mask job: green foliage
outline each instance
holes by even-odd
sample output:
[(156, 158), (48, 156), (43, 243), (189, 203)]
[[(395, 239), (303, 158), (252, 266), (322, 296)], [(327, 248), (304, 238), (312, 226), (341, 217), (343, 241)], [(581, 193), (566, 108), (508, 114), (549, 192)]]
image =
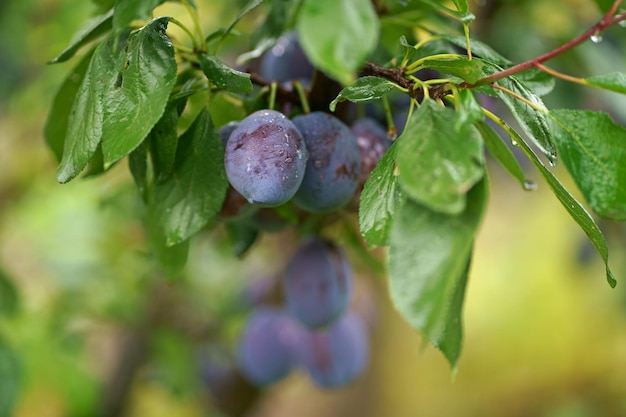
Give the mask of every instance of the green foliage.
[(432, 100), (425, 100), (398, 140), (398, 157), (399, 181), (403, 190), (412, 198), (435, 211), (451, 214), (457, 214), (464, 211), (466, 203), (466, 194), (484, 175), (482, 163), (482, 146), (479, 134), (471, 124), (464, 124), (455, 130), (456, 112), (439, 105)]
[[(360, 234), (369, 247), (389, 246), (388, 268), (392, 301), (399, 312), (435, 346), (440, 349), (454, 369), (460, 358), (463, 335), (462, 313), (475, 239), (490, 193), (484, 155), (487, 151), (525, 190), (535, 189), (510, 147), (518, 145), (571, 216), (587, 234), (603, 260), (610, 286), (617, 284), (608, 264), (608, 244), (591, 214), (566, 190), (550, 168), (560, 159), (596, 215), (618, 220), (626, 220), (626, 130), (603, 113), (580, 110), (549, 110), (542, 98), (555, 88), (555, 77), (619, 93), (626, 93), (625, 74), (617, 72), (577, 79), (548, 69), (543, 63), (582, 42), (584, 37), (517, 66), (491, 46), (469, 36), (474, 17), (466, 0), (440, 1), (300, 0), (248, 0), (230, 22), (212, 29), (204, 36), (194, 4), (182, 0), (183, 9), (192, 16), (192, 29), (173, 17), (156, 17), (137, 29), (136, 22), (148, 20), (162, 0), (98, 2), (106, 13), (94, 19), (51, 63), (64, 62), (84, 49), (88, 49), (56, 93), (45, 129), (46, 141), (59, 162), (57, 181), (68, 182), (84, 171), (86, 176), (105, 173), (125, 156), (140, 195), (142, 220), (150, 249), (166, 276), (178, 276), (185, 266), (194, 236), (209, 228), (223, 228), (231, 240), (233, 252), (240, 256), (251, 248), (263, 231), (292, 226), (299, 234), (328, 233), (322, 226), (350, 216), (306, 214), (290, 203), (270, 211), (269, 221), (254, 214), (227, 220), (218, 215), (228, 204), (223, 144), (216, 130), (226, 123), (239, 120), (260, 108), (282, 108), (289, 116), (327, 108), (347, 120), (353, 109), (346, 102), (380, 106), (388, 123), (398, 109), (394, 101), (399, 93), (408, 96), (406, 127), (373, 169), (358, 198), (358, 217)], [(295, 29), (307, 58), (317, 70), (311, 84), (267, 83), (253, 73), (260, 63), (254, 60), (274, 45), (279, 37)], [(249, 45), (237, 55), (217, 56), (222, 47), (247, 41)], [(600, 32), (626, 17), (612, 14), (592, 28)], [(499, 115), (502, 103), (520, 127), (520, 133)], [(486, 117), (500, 126), (510, 138), (504, 140), (487, 122)], [(257, 26), (240, 31), (234, 29), (253, 16)], [(183, 30), (183, 38), (170, 36), (169, 22)], [(597, 1), (603, 11), (611, 10), (612, 2)], [(230, 60), (248, 65), (245, 69), (231, 67)], [(389, 123), (389, 136), (395, 137), (393, 123)], [(352, 245), (360, 245), (360, 240), (350, 236)], [(352, 113), (362, 114), (363, 106)]]
[(10, 415), (19, 391), (21, 378), (21, 369), (17, 355), (6, 343), (4, 339), (0, 338), (0, 415)]
[(379, 23), (371, 2), (367, 0), (305, 0), (301, 9), (297, 27), (299, 36), (304, 49), (314, 65), (344, 83), (350, 82), (364, 61), (375, 48), (378, 39)]

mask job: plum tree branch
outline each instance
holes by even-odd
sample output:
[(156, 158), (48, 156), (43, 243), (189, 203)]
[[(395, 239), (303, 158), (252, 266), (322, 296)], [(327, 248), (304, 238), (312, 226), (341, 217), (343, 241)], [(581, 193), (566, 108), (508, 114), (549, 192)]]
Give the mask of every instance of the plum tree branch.
[(468, 88), (491, 84), (499, 80), (537, 66), (579, 45), (595, 35), (597, 35), (609, 27), (614, 25), (622, 21), (626, 21), (626, 12), (615, 15), (616, 11), (623, 0), (616, 0), (612, 7), (603, 19), (582, 34), (559, 47), (539, 56), (506, 69), (478, 79), (474, 84), (465, 83), (460, 86)]

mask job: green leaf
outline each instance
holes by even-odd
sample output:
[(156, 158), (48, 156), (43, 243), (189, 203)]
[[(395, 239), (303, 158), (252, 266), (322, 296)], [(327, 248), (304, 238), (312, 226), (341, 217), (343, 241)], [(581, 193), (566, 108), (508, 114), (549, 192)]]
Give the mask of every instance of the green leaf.
[(80, 32), (73, 42), (56, 57), (48, 62), (48, 64), (53, 64), (63, 62), (73, 57), (78, 50), (83, 46), (105, 34), (112, 29), (113, 16), (113, 12), (112, 10), (103, 15), (95, 18), (88, 23), (85, 29)]
[(130, 153), (128, 158), (129, 164), (129, 169), (142, 198), (145, 200), (148, 178), (148, 170), (147, 155), (146, 144), (143, 143)]
[(416, 329), (420, 331), (438, 348), (443, 352), (454, 369), (461, 351), (462, 335), (461, 313), (467, 277), (468, 264), (476, 232), (480, 223), (488, 197), (488, 188), (487, 181), (483, 180), (473, 187), (468, 194), (468, 203), (464, 210), (456, 216), (434, 212), (410, 200), (406, 200), (398, 212), (391, 231), (389, 256), (390, 293), (394, 305), (408, 322)]
[[(470, 45), (473, 55), (483, 58), (483, 59), (499, 65), (507, 66), (513, 63), (512, 62), (494, 50), (489, 45), (474, 39), (470, 39)], [(447, 41), (464, 50), (465, 50), (467, 46), (465, 37), (460, 35), (455, 35), (441, 34), (436, 36)]]
[(169, 95), (176, 81), (177, 66), (172, 45), (166, 33), (169, 17), (162, 17), (153, 20), (141, 29), (130, 36), (125, 51), (117, 61), (116, 69), (116, 78), (112, 90), (108, 91), (106, 97), (102, 144), (106, 168), (128, 154), (140, 144), (161, 117), (165, 109)]
[(433, 100), (425, 100), (414, 115), (402, 134), (397, 140), (399, 144), (397, 161), (400, 175), (399, 180), (403, 190), (411, 197), (433, 210), (453, 214), (461, 213), (465, 207), (466, 194), (484, 175), (481, 136), (471, 124), (464, 124), (455, 129), (458, 117), (456, 112), (438, 104)]
[(602, 75), (592, 76), (586, 79), (588, 85), (604, 89), (623, 94), (626, 94), (626, 74), (616, 72)]
[(402, 201), (402, 196), (395, 170), (398, 143), (394, 142), (390, 148), (383, 156), (370, 175), (361, 193), (359, 208), (359, 222), (361, 234), (370, 247), (383, 246), (387, 245), (393, 219), (398, 208)]
[(359, 77), (352, 85), (351, 85), (342, 89), (338, 95), (330, 104), (330, 110), (334, 111), (337, 104), (345, 99), (353, 102), (369, 102), (379, 99), (394, 88), (395, 84), (388, 80), (382, 78), (371, 76)]
[(557, 157), (557, 149), (552, 137), (552, 124), (549, 117), (549, 113), (542, 100), (530, 89), (523, 84), (520, 80), (515, 77), (510, 77), (497, 81), (500, 85), (529, 101), (542, 110), (533, 107), (521, 100), (501, 90), (496, 90), (498, 96), (503, 100), (527, 135), (550, 161), (555, 161)]
[(19, 303), (19, 299), (18, 292), (13, 282), (9, 276), (2, 270), (0, 270), (0, 317), (4, 315), (12, 315), (17, 312)]
[(482, 64), (480, 60), (469, 60), (465, 57), (460, 57), (456, 59), (428, 59), (423, 62), (422, 67), (429, 68), (439, 71), (439, 72), (461, 78), (471, 84), (475, 83), (481, 76), (483, 72), (482, 69)]
[(457, 115), (458, 113), (457, 122), (455, 125), (455, 129), (460, 129), (463, 124), (471, 124), (477, 121), (483, 120), (485, 116), (483, 113), (482, 108), (474, 96), (473, 92), (469, 89), (461, 89), (458, 93), (457, 98), (458, 96)]
[(154, 8), (163, 3), (166, 0), (115, 0), (113, 20), (113, 29), (117, 32), (129, 26), (134, 20), (141, 19), (146, 19), (150, 17)]
[(217, 87), (225, 89), (234, 93), (247, 93), (252, 91), (252, 85), (249, 74), (235, 70), (225, 64), (214, 56), (204, 54), (200, 54), (198, 57), (203, 72), (211, 82), (215, 84)]
[(461, 10), (457, 11), (452, 9), (450, 9), (437, 0), (420, 0), (421, 3), (427, 4), (439, 11), (454, 18), (460, 22), (466, 24), (468, 24), (474, 20), (475, 20), (475, 16), (471, 13), (466, 10)]
[[(169, 103), (162, 117), (153, 128), (148, 136), (148, 140), (150, 147), (150, 153), (156, 181), (161, 182), (169, 178), (173, 171), (175, 162), (178, 139), (177, 128), (181, 110), (179, 106), (181, 105), (179, 101), (175, 101)], [(185, 100), (180, 100), (184, 104)]]
[(570, 173), (592, 209), (601, 216), (617, 220), (626, 220), (626, 128), (615, 123), (606, 113), (578, 110), (556, 110), (551, 113), (558, 125), (554, 132), (561, 159)]
[(313, 65), (344, 84), (348, 84), (354, 79), (355, 73), (363, 64), (376, 47), (379, 31), (379, 23), (376, 13), (370, 0), (304, 0), (300, 12), (297, 27), (299, 38), (303, 48)]
[(228, 185), (224, 168), (224, 151), (218, 135), (213, 126), (209, 113), (203, 109), (190, 128), (180, 137), (173, 174), (165, 181), (156, 185), (149, 207), (155, 220), (163, 229), (167, 244), (169, 246), (185, 241), (208, 223), (219, 211), (223, 203)]
[(454, 0), (454, 3), (457, 8), (459, 12), (467, 13), (469, 11), (469, 7), (467, 1), (468, 0)]
[(160, 219), (155, 217), (154, 213), (148, 212), (145, 221), (145, 227), (150, 247), (158, 263), (167, 277), (174, 278), (178, 276), (186, 264), (188, 258), (189, 246), (189, 239), (174, 245), (168, 245), (165, 235), (160, 223)]
[(20, 364), (19, 358), (15, 351), (8, 346), (4, 340), (0, 337), (0, 415), (5, 416), (11, 416), (20, 391), (22, 375), (22, 370)]
[[(605, 264), (607, 281), (611, 287), (615, 287), (617, 283), (609, 267), (608, 260), (608, 248), (604, 236), (592, 217), (578, 201), (572, 196), (552, 173), (546, 168), (542, 162), (534, 152), (518, 134), (512, 129), (507, 127), (507, 133), (516, 141), (527, 156), (537, 168), (545, 179), (557, 198), (565, 208), (571, 216), (579, 225), (587, 235), (594, 246), (602, 258)], [(504, 121), (499, 121), (505, 126)]]
[(516, 78), (535, 94), (540, 97), (546, 95), (552, 91), (555, 85), (555, 80), (553, 76), (543, 71), (533, 68), (516, 74)]
[(489, 152), (520, 184), (520, 185), (526, 189), (531, 189), (535, 187), (534, 183), (526, 179), (524, 172), (514, 155), (498, 134), (487, 124), (483, 121), (475, 122), (475, 126), (480, 133), (484, 143)]
[(59, 162), (62, 158), (65, 140), (67, 132), (70, 113), (79, 89), (89, 65), (93, 52), (93, 51), (84, 56), (78, 65), (72, 69), (57, 92), (47, 119), (44, 131), (44, 135), (48, 146)]
[(403, 48), (404, 50), (404, 59), (408, 62), (412, 60), (415, 55), (416, 55), (417, 51), (415, 48), (415, 46), (410, 44), (407, 39), (403, 34), (400, 38), (400, 44)]
[(127, 45), (123, 40), (125, 36), (104, 42), (96, 48), (73, 105), (69, 119), (63, 155), (56, 177), (61, 182), (70, 181), (85, 167), (101, 142), (104, 156), (104, 167), (107, 168), (134, 149), (142, 142), (164, 111), (169, 94), (176, 80), (176, 63), (171, 43), (165, 32), (169, 18), (157, 18), (129, 37)]
[(225, 222), (226, 231), (227, 230), (230, 242), (232, 246), (233, 254), (237, 257), (243, 256), (252, 246), (256, 241), (259, 236), (259, 229), (241, 221)]

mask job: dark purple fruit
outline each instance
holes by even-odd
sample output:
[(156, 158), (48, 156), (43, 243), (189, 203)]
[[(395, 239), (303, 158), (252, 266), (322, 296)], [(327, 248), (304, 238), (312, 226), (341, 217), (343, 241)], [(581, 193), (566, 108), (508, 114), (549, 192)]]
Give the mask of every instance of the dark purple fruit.
[(345, 124), (335, 117), (329, 114), (321, 112), (316, 112), (296, 117), (292, 120), (302, 134), (308, 150), (309, 156), (303, 181), (294, 198), (294, 202), (303, 209), (312, 212), (327, 212), (339, 209), (347, 204), (357, 189), (361, 164), (358, 146), (353, 133)]
[(295, 32), (291, 32), (279, 38), (274, 46), (264, 54), (261, 60), (259, 71), (260, 75), (270, 81), (285, 82), (298, 80), (307, 84), (312, 78), (314, 69), (307, 57), (300, 46), (297, 36)]
[(283, 290), (288, 310), (294, 318), (308, 328), (317, 328), (328, 325), (337, 319), (346, 309), (349, 303), (352, 286), (352, 271), (348, 262), (340, 248), (328, 241), (316, 238), (308, 241), (301, 246), (290, 261), (283, 278)]
[(388, 138), (387, 132), (379, 123), (372, 119), (364, 118), (357, 121), (350, 127), (356, 138), (361, 159), (361, 169), (359, 175), (359, 184), (362, 188), (370, 174), (392, 143)]
[(244, 376), (251, 382), (259, 386), (269, 385), (285, 377), (291, 370), (294, 364), (291, 349), (296, 325), (289, 316), (282, 310), (261, 307), (253, 312), (245, 328), (238, 346), (237, 355), (237, 363)]
[(225, 169), (230, 184), (251, 203), (266, 206), (278, 206), (291, 199), (298, 189), (303, 179), (308, 155), (303, 138), (296, 126), (281, 113), (271, 110), (263, 110), (253, 113), (241, 121), (232, 132), (225, 146)]
[(293, 347), (294, 354), (299, 364), (307, 371), (314, 383), (321, 387), (328, 388), (342, 387), (353, 381), (365, 371), (369, 358), (369, 342), (366, 327), (361, 318), (354, 314), (348, 314), (340, 319), (329, 328), (321, 331), (301, 331)]

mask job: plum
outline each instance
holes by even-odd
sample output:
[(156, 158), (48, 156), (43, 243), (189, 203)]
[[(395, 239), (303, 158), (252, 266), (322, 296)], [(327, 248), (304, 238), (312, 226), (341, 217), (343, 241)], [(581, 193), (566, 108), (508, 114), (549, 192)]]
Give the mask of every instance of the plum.
[(355, 137), (351, 130), (342, 122), (332, 115), (321, 112), (314, 112), (309, 114), (294, 117), (293, 121), (302, 134), (309, 154), (305, 175), (301, 185), (294, 197), (293, 202), (305, 210), (312, 212), (327, 212), (339, 209), (348, 203), (357, 189), (361, 165), (361, 161), (358, 145)]
[(230, 135), (225, 148), (225, 169), (230, 184), (252, 204), (270, 207), (281, 205), (290, 200), (298, 189), (304, 177), (308, 153), (302, 135), (293, 123), (281, 113), (273, 110), (260, 110), (243, 119)]
[(352, 270), (343, 252), (340, 248), (331, 242), (320, 238), (313, 238), (303, 243), (291, 259), (283, 276), (283, 291), (288, 310), (297, 321), (309, 328), (317, 328), (328, 325), (337, 319), (347, 308), (351, 294), (352, 286)]

